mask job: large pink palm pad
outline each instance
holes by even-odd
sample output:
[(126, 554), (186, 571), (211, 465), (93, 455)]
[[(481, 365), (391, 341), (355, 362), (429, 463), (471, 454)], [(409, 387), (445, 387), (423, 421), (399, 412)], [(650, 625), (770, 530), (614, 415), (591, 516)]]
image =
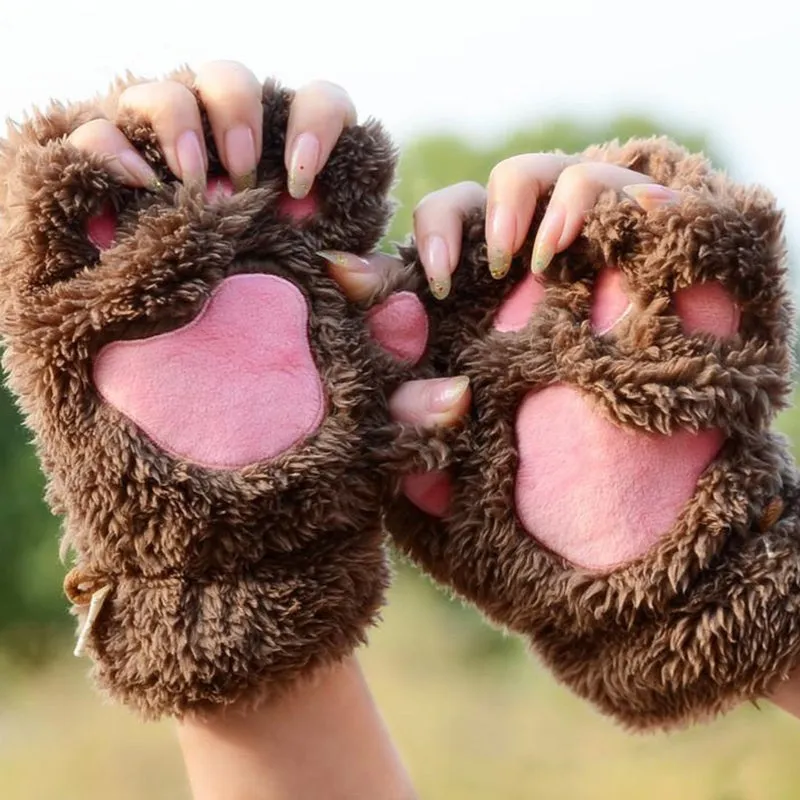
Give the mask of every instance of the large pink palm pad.
[[(698, 478), (716, 456), (725, 439), (720, 431), (678, 432), (671, 436), (645, 433), (621, 427), (603, 416), (580, 391), (570, 386), (557, 384), (528, 394), (519, 408), (516, 425), (519, 459), (516, 492), (517, 513), (524, 528), (544, 546), (578, 566), (590, 569), (607, 569), (631, 560), (650, 550), (670, 528), (695, 490)], [(707, 332), (722, 337), (734, 334), (739, 326), (738, 308), (720, 284), (712, 283), (685, 288), (674, 297), (674, 306), (686, 333)], [(614, 327), (636, 309), (626, 295), (621, 272), (608, 268), (598, 276), (590, 317), (596, 335), (613, 335)], [(515, 290), (498, 313), (494, 324), (498, 330), (515, 331), (524, 327), (544, 294), (544, 287), (532, 275)]]
[[(289, 281), (272, 275), (250, 274), (229, 277), (219, 285), (199, 315), (183, 328), (146, 339), (114, 342), (101, 350), (94, 364), (94, 381), (101, 396), (135, 424), (167, 453), (196, 464), (219, 469), (235, 469), (272, 459), (311, 436), (319, 427), (325, 415), (325, 391), (309, 345), (307, 302), (297, 287)], [(391, 297), (391, 313), (382, 313), (379, 305), (369, 322), (373, 336), (398, 357), (418, 357), (424, 349), (428, 329), (420, 301), (408, 292)]]

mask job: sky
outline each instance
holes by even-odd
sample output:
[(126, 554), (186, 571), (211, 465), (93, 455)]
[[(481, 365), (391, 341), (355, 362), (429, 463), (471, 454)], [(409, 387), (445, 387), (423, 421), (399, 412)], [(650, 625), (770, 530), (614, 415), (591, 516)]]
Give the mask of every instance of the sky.
[(770, 187), (787, 213), (787, 227), (794, 252), (800, 251), (800, 176), (794, 144), (800, 137), (800, 7), (789, 0), (749, 2), (700, 0), (591, 2), (586, 0), (460, 2), (411, 0), (401, 3), (295, 0), (285, 3), (232, 0), (208, 4), (142, 0), (135, 3), (39, 1), (35, 4), (0, 0), (0, 116), (19, 118), (24, 111), (51, 98), (78, 99), (92, 95), (125, 70), (156, 78), (182, 63), (193, 65), (224, 57), (244, 62), (260, 77), (275, 76), (291, 87), (319, 77), (337, 82), (350, 92), (362, 117), (377, 116), (401, 142), (431, 130), (457, 132), (478, 141), (491, 141), (527, 124), (562, 115), (583, 119), (603, 119), (624, 111), (649, 113), (664, 124), (705, 131), (735, 177)]

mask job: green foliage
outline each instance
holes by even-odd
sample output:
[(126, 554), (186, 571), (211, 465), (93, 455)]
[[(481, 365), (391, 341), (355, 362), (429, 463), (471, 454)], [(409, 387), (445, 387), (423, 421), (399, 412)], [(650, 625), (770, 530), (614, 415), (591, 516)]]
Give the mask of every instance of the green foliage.
[(58, 557), (58, 523), (49, 512), (42, 499), (44, 483), (33, 448), (29, 444), (28, 431), (23, 428), (20, 417), (7, 392), (3, 389), (0, 393), (0, 554), (0, 645), (21, 655), (39, 657), (55, 631), (63, 630), (70, 624), (61, 590), (63, 570)]

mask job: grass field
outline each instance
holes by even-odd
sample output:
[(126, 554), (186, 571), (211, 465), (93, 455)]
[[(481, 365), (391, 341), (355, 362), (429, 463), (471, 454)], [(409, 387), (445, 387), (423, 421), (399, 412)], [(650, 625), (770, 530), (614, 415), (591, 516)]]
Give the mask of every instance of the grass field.
[[(513, 641), (480, 624), (474, 613), (444, 599), (424, 580), (404, 570), (393, 587), (384, 621), (362, 658), (369, 680), (424, 800), (796, 800), (800, 797), (800, 723), (765, 702), (759, 710), (747, 705), (715, 723), (677, 734), (636, 736), (624, 732), (559, 686)], [(187, 800), (189, 796), (170, 723), (143, 725), (125, 710), (103, 705), (85, 678), (86, 662), (65, 658), (40, 673), (20, 675), (0, 668), (0, 800)], [(780, 427), (800, 444), (800, 405), (782, 417)]]
[[(406, 575), (395, 586), (384, 621), (363, 658), (368, 676), (423, 798), (435, 800), (703, 800), (796, 800), (800, 795), (800, 724), (766, 703), (760, 711), (746, 706), (716, 723), (675, 735), (631, 736), (561, 689), (511, 641), (477, 627), (469, 612), (431, 598), (433, 589)], [(43, 673), (6, 682), (0, 714), (0, 799), (16, 800), (189, 800), (170, 723), (142, 725), (124, 710), (102, 705), (85, 680), (85, 663), (66, 659)]]

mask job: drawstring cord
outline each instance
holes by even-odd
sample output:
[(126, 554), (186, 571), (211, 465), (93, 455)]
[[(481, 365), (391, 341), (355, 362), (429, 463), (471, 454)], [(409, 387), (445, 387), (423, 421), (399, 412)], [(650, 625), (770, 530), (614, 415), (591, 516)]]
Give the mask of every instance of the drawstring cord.
[(76, 658), (84, 655), (87, 642), (95, 622), (112, 587), (105, 578), (95, 573), (86, 572), (78, 568), (73, 568), (66, 576), (64, 580), (64, 591), (69, 600), (77, 607), (88, 607), (88, 611), (84, 622), (81, 628), (74, 651)]

